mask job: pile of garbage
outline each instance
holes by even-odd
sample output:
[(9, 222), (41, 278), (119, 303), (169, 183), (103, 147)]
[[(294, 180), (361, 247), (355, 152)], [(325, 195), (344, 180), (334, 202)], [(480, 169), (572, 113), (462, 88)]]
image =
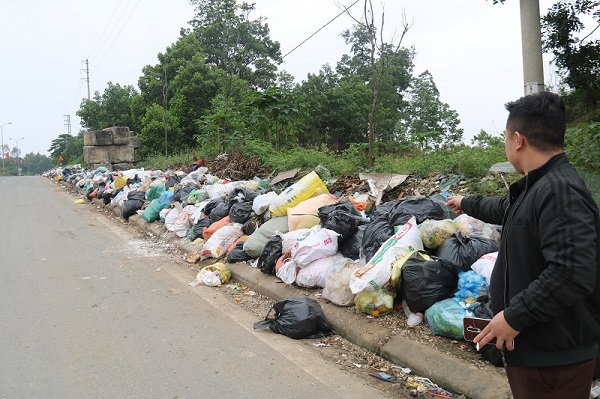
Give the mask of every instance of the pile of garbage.
[[(204, 267), (191, 285), (203, 284), (213, 286), (227, 283), (232, 276), (226, 264), (244, 262), (291, 285), (322, 289), (322, 298), (340, 306), (355, 306), (357, 310), (371, 317), (379, 317), (400, 309), (406, 313), (408, 326), (413, 327), (425, 321), (434, 334), (463, 341), (463, 319), (467, 316), (492, 318), (488, 292), (490, 275), (497, 253), (501, 226), (490, 225), (466, 215), (457, 216), (445, 204), (448, 193), (459, 191), (464, 183), (460, 176), (447, 177), (434, 183), (424, 192), (402, 186), (411, 176), (394, 174), (366, 174), (334, 180), (326, 169), (320, 167), (302, 176), (299, 170), (284, 172), (270, 179), (256, 177), (233, 181), (211, 174), (206, 164), (195, 163), (191, 172), (135, 169), (115, 172), (103, 168), (84, 170), (79, 165), (52, 170), (44, 175), (63, 182), (83, 193), (87, 199), (98, 198), (107, 206), (118, 207), (125, 220), (137, 214), (149, 223), (163, 223), (165, 229), (195, 244), (199, 250), (186, 254), (186, 262), (193, 263), (210, 259), (217, 263)], [(501, 359), (495, 347), (489, 346), (482, 354), (495, 364)]]

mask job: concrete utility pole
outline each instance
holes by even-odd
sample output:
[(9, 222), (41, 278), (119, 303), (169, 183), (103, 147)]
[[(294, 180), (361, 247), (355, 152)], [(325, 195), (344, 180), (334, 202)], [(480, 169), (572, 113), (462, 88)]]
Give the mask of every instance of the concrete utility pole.
[(90, 87), (89, 68), (89, 63), (88, 59), (81, 61), (85, 63), (85, 69), (82, 70), (86, 72), (86, 78), (83, 79), (87, 82), (87, 86), (88, 100), (91, 100), (90, 93)]
[(67, 127), (67, 132), (69, 135), (70, 137), (71, 133), (71, 126), (70, 115), (64, 115), (65, 126)]
[(524, 94), (527, 95), (543, 91), (545, 90), (544, 79), (542, 51), (541, 28), (541, 24), (539, 0), (520, 0), (521, 29), (522, 33), (523, 74), (524, 82)]

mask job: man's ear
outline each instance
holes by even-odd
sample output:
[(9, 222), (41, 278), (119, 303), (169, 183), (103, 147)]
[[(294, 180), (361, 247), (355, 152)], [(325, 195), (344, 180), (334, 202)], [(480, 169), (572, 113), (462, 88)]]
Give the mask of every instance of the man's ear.
[(518, 131), (516, 131), (514, 132), (515, 138), (515, 149), (517, 150), (522, 149), (528, 144), (527, 142), (527, 138), (522, 134)]

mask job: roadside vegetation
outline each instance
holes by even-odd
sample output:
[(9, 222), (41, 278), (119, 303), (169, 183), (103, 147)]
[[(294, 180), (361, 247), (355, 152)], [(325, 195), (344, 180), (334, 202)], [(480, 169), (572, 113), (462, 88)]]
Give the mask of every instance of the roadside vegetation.
[[(479, 182), (492, 164), (505, 161), (502, 132), (481, 132), (466, 144), (458, 113), (442, 100), (433, 76), (427, 71), (415, 71), (413, 60), (420, 49), (403, 47), (402, 40), (411, 28), (404, 21), (398, 35), (385, 40), (379, 33), (382, 16), (373, 15), (372, 0), (362, 0), (364, 15), (351, 15), (353, 24), (340, 34), (350, 49), (333, 65), (326, 64), (298, 81), (279, 66), (283, 59), (279, 43), (271, 37), (267, 21), (255, 14), (254, 5), (236, 0), (190, 0), (196, 8), (188, 27), (182, 30), (179, 39), (157, 55), (157, 64), (143, 66), (136, 87), (109, 81), (104, 91), (96, 91), (91, 100), (83, 99), (78, 112), (83, 128), (76, 136), (61, 134), (50, 144), (50, 157), (28, 154), (23, 158), (23, 173), (40, 173), (39, 167), (54, 165), (85, 164), (83, 157), (83, 130), (99, 130), (113, 126), (128, 126), (140, 140), (141, 167), (164, 170), (173, 165), (189, 165), (197, 158), (211, 158), (236, 151), (257, 158), (263, 167), (276, 172), (295, 168), (310, 169), (320, 165), (328, 169), (334, 177), (361, 172), (384, 172), (408, 174), (423, 177), (432, 173), (463, 175), (476, 190), (488, 190)], [(570, 119), (565, 151), (594, 188), (600, 174), (600, 115), (598, 106), (600, 89), (600, 42), (578, 37), (583, 29), (582, 17), (600, 19), (597, 2), (558, 1), (542, 19), (544, 50), (553, 55), (558, 76), (556, 84), (550, 89), (565, 97)]]

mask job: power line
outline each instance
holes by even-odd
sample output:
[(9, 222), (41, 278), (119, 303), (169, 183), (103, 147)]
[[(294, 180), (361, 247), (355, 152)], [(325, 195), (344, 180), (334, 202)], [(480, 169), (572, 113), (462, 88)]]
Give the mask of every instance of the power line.
[(123, 0), (119, 0), (119, 2), (115, 8), (110, 18), (98, 40), (88, 56), (88, 60), (91, 57), (101, 40), (103, 38), (106, 31), (110, 25), (119, 7)]
[(94, 72), (96, 70), (110, 50), (123, 30), (127, 25), (129, 21), (129, 20), (135, 11), (139, 4), (141, 0), (138, 0), (136, 4), (129, 15), (119, 31), (115, 37), (113, 41), (100, 60), (95, 66)]
[(286, 57), (286, 56), (290, 54), (310, 39), (327, 26), (338, 18), (357, 3), (361, 0), (356, 0), (354, 3), (347, 7), (332, 19), (303, 41), (283, 56), (282, 55), (282, 59)]
[(127, 9), (132, 0), (128, 0), (120, 14), (117, 20), (113, 26), (109, 34), (104, 41), (102, 45), (95, 56), (94, 57), (91, 62), (93, 64), (95, 60), (101, 53), (104, 48), (104, 47), (108, 42), (113, 34), (115, 30), (120, 23), (121, 20)]

